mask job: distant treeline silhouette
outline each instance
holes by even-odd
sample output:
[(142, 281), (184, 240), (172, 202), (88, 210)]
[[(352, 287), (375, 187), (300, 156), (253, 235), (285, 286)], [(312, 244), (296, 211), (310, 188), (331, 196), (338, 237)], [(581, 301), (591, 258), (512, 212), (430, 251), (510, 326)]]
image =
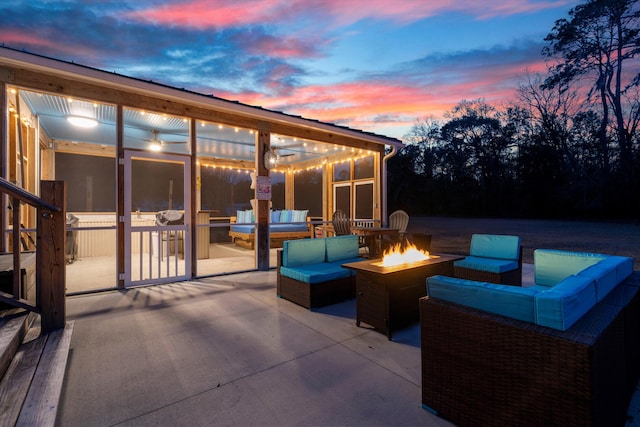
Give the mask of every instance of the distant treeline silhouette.
[(559, 19), (545, 40), (548, 44), (542, 53), (550, 61), (546, 75), (526, 76), (514, 100), (508, 105), (499, 108), (481, 100), (463, 100), (440, 121), (430, 118), (420, 119), (404, 139), (409, 143), (388, 162), (388, 210), (405, 209), (412, 214), (546, 218), (640, 219), (640, 158), (638, 126), (640, 122), (640, 9), (638, 0), (590, 0), (570, 10), (568, 19)]

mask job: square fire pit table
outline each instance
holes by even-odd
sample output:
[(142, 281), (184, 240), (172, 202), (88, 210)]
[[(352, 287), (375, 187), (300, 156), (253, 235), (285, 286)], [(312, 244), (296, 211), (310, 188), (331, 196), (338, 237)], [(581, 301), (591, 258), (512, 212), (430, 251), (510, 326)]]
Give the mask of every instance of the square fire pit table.
[(453, 276), (453, 261), (465, 258), (462, 256), (443, 254), (432, 254), (430, 259), (383, 268), (381, 259), (361, 261), (343, 264), (343, 267), (356, 271), (356, 326), (363, 322), (371, 326), (376, 330), (387, 335), (388, 339), (391, 340), (393, 330), (405, 325), (419, 320), (419, 305), (418, 300), (426, 295), (426, 278), (435, 275), (444, 275)]

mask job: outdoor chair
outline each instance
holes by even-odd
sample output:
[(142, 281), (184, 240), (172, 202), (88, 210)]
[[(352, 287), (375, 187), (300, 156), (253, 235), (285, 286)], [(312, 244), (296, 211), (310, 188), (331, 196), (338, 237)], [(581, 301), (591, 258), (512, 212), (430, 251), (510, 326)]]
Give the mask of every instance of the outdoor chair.
[(405, 235), (409, 220), (409, 215), (403, 210), (395, 210), (389, 217), (389, 228), (398, 229), (398, 233), (397, 240), (402, 241)]
[[(332, 216), (332, 222), (335, 236), (348, 235), (353, 234), (351, 230), (351, 221), (342, 210), (336, 210)], [(369, 244), (367, 236), (359, 236), (359, 248), (366, 248), (368, 253)]]
[(403, 210), (396, 210), (389, 216), (388, 227), (392, 229), (398, 229), (398, 234), (392, 235), (384, 235), (378, 243), (382, 250), (386, 250), (393, 245), (403, 243), (405, 236), (409, 220), (409, 215)]
[(521, 286), (522, 280), (522, 248), (519, 236), (479, 234), (472, 234), (470, 249), (470, 255), (462, 260), (454, 262), (454, 274), (456, 278), (502, 284)]
[(349, 219), (342, 210), (337, 210), (333, 213), (332, 222), (335, 236), (351, 234), (350, 225), (350, 221)]

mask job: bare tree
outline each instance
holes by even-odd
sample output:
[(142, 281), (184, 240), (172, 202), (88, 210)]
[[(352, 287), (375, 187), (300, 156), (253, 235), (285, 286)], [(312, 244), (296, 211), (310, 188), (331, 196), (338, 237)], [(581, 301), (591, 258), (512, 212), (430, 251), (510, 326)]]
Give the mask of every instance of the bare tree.
[(599, 98), (602, 113), (599, 133), (600, 145), (600, 153), (605, 164), (610, 161), (608, 137), (608, 129), (612, 127), (620, 152), (621, 167), (623, 171), (632, 171), (632, 142), (638, 119), (638, 99), (629, 96), (640, 83), (640, 76), (637, 58), (640, 53), (640, 6), (638, 0), (590, 0), (569, 11), (570, 19), (559, 19), (545, 39), (549, 44), (542, 53), (549, 58), (558, 58), (559, 62), (551, 67), (549, 76), (544, 83), (546, 88), (560, 87), (565, 89), (571, 83), (584, 78), (589, 78), (593, 81), (587, 96)]

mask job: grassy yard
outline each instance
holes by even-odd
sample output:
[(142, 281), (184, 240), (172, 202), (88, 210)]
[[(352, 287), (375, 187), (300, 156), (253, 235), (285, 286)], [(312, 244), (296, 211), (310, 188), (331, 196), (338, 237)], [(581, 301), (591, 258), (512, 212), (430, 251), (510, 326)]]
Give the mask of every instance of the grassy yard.
[(432, 235), (431, 251), (458, 254), (468, 254), (470, 238), (473, 233), (520, 235), (523, 248), (523, 262), (533, 264), (533, 251), (538, 248), (557, 249), (628, 256), (634, 258), (634, 270), (640, 270), (640, 223), (587, 222), (579, 221), (502, 219), (472, 218), (420, 217), (410, 217), (407, 233), (427, 233)]

